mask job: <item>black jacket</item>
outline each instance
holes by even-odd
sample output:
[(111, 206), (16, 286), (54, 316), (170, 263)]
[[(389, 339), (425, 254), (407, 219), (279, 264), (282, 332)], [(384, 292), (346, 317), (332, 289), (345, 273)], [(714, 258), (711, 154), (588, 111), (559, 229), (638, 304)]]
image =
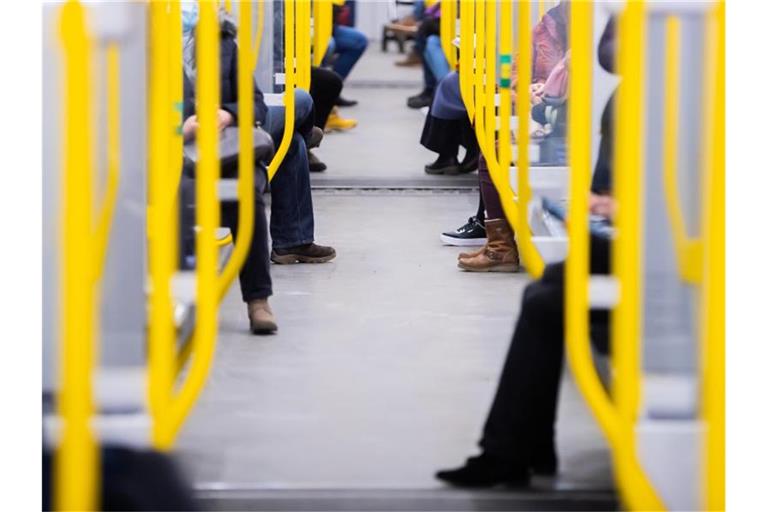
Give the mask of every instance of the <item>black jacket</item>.
[[(223, 31), (221, 35), (220, 50), (220, 92), (221, 96), (220, 107), (230, 113), (237, 119), (238, 115), (238, 84), (237, 47), (233, 34), (228, 31)], [(184, 120), (195, 114), (195, 97), (194, 84), (184, 73), (184, 97), (183, 116)], [(266, 117), (267, 109), (263, 94), (254, 83), (254, 120), (263, 124)]]

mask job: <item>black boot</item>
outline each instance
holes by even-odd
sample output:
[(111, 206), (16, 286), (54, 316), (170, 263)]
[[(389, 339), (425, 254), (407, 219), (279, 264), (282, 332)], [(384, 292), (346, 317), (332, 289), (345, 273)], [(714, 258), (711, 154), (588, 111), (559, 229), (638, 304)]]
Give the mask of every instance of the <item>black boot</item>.
[(407, 107), (415, 109), (420, 109), (426, 106), (427, 107), (431, 105), (434, 95), (434, 91), (430, 89), (425, 89), (417, 95), (409, 97), (407, 100)]
[(358, 100), (352, 100), (346, 99), (340, 96), (335, 100), (335, 105), (341, 107), (349, 107), (354, 106), (358, 104)]
[(502, 484), (515, 487), (524, 487), (529, 484), (530, 476), (528, 469), (523, 465), (506, 462), (483, 453), (478, 456), (469, 458), (463, 467), (449, 470), (444, 470), (436, 472), (436, 478), (456, 487), (490, 487)]
[(462, 162), (461, 161), (459, 172), (462, 173), (469, 173), (473, 172), (477, 170), (479, 165), (479, 151), (477, 147), (473, 148), (468, 148), (465, 156)]
[(440, 155), (434, 162), (425, 166), (425, 172), (432, 175), (441, 174), (455, 175), (459, 173), (460, 166), (456, 157), (452, 155)]

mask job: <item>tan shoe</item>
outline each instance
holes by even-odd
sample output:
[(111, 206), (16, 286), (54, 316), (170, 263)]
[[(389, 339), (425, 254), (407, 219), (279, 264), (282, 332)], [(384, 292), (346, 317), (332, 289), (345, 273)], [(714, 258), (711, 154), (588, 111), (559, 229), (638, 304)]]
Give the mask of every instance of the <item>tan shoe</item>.
[(278, 330), (274, 315), (268, 303), (268, 299), (256, 299), (248, 302), (247, 307), (251, 333), (256, 334), (271, 334)]
[(505, 219), (486, 220), (486, 230), (488, 237), (488, 241), (486, 245), (479, 253), (469, 257), (459, 259), (458, 266), (464, 270), (474, 272), (518, 272), (520, 268), (519, 255), (513, 232)]
[(395, 62), (395, 66), (406, 67), (418, 66), (422, 64), (422, 59), (415, 51), (411, 50), (404, 59)]
[(486, 244), (474, 251), (468, 252), (463, 252), (459, 253), (458, 257), (459, 261), (461, 259), (465, 259), (472, 258), (478, 256), (484, 252), (487, 249), (488, 245), (486, 241)]

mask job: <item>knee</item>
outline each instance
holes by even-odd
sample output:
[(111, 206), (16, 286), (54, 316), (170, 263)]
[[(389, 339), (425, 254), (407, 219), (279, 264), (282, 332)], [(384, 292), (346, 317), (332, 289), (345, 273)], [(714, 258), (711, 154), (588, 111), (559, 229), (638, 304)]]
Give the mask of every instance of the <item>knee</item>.
[(362, 32), (355, 30), (353, 33), (354, 37), (349, 39), (353, 42), (352, 47), (359, 52), (363, 52), (367, 48), (368, 42), (367, 38)]
[(442, 51), (441, 42), (440, 37), (436, 35), (431, 35), (427, 37), (426, 44), (426, 48), (433, 51), (439, 50)]
[(310, 113), (313, 108), (314, 104), (311, 95), (303, 89), (298, 89), (298, 87), (295, 91), (295, 99), (296, 117), (302, 119), (306, 117)]

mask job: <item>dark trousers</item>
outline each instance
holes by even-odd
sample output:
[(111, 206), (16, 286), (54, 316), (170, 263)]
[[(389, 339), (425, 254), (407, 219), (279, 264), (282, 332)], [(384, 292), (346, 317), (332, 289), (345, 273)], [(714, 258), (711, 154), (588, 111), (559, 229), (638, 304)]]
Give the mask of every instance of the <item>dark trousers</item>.
[(337, 73), (332, 70), (318, 67), (312, 67), (311, 72), (311, 79), (310, 94), (314, 103), (315, 114), (314, 119), (314, 125), (322, 129), (324, 128), (331, 111), (340, 95), (343, 85), (342, 79)]
[(480, 151), (475, 134), (468, 117), (464, 116), (459, 119), (446, 120), (433, 117), (430, 112), (426, 118), (421, 137), (420, 142), (426, 148), (443, 156), (456, 156), (460, 146), (465, 146), (468, 155), (475, 155)]
[[(256, 299), (266, 298), (272, 295), (268, 239), (267, 235), (268, 229), (265, 211), (264, 190), (266, 183), (266, 171), (261, 166), (257, 166), (256, 177), (254, 230), (249, 252), (239, 276), (242, 299), (246, 302)], [(221, 223), (230, 229), (234, 241), (237, 242), (239, 202), (226, 202), (221, 204)]]
[[(486, 421), (480, 445), (484, 452), (497, 458), (529, 466), (542, 451), (554, 449), (556, 410), (562, 370), (564, 346), (564, 263), (547, 265), (542, 277), (525, 288), (521, 310), (494, 399)], [(610, 242), (592, 237), (591, 272), (595, 274), (607, 274), (609, 269)], [(593, 339), (599, 351), (608, 349), (605, 337), (596, 338), (597, 333), (607, 333), (608, 311), (603, 310), (590, 312)]]
[(426, 91), (433, 91), (437, 85), (438, 81), (430, 69), (424, 56), (428, 37), (432, 35), (440, 35), (440, 19), (427, 16), (420, 23), (414, 42), (414, 50), (422, 59), (422, 65), (424, 77), (424, 83)]

